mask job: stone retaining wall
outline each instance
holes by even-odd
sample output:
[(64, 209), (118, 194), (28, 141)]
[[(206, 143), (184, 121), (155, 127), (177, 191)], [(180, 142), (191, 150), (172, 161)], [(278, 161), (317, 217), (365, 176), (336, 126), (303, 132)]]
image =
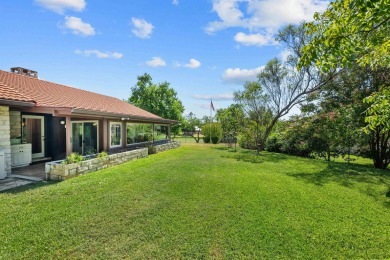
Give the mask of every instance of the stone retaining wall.
[(180, 147), (181, 143), (179, 142), (174, 141), (174, 142), (167, 143), (165, 144), (157, 145), (153, 147), (154, 149), (154, 153), (157, 153), (162, 152), (167, 150), (176, 148)]
[(61, 164), (61, 161), (53, 162), (46, 163), (45, 167), (46, 177), (47, 180), (64, 180), (88, 173), (107, 168), (108, 167), (117, 165), (132, 160), (147, 157), (148, 155), (148, 148), (143, 148), (135, 150), (116, 154), (108, 155), (102, 158), (96, 158), (84, 161), (78, 163), (68, 164)]
[[(102, 158), (96, 158), (79, 162), (80, 163), (66, 164), (61, 164), (62, 161), (50, 162), (46, 163), (45, 167), (46, 179), (49, 180), (64, 180), (88, 173), (107, 168), (108, 167), (117, 165), (132, 160), (147, 157), (148, 155), (148, 148), (146, 147), (135, 150), (114, 154), (108, 155)], [(153, 147), (155, 153), (162, 152), (171, 149), (176, 148), (180, 146), (180, 142), (171, 142), (165, 144), (157, 145)]]

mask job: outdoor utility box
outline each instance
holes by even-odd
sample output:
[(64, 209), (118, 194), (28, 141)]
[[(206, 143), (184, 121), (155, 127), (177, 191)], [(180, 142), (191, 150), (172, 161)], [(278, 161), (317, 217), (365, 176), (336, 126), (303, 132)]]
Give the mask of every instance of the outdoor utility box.
[(5, 179), (7, 177), (6, 168), (5, 154), (4, 151), (0, 150), (0, 179)]

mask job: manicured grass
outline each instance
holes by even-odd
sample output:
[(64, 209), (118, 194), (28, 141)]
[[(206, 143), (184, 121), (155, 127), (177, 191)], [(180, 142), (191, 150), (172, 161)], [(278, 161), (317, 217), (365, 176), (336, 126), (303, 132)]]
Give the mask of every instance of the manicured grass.
[[(176, 136), (175, 139), (175, 141), (180, 141), (180, 142), (185, 144), (188, 143), (193, 143), (195, 144), (196, 142), (194, 138), (190, 136)], [(199, 144), (204, 144), (203, 138), (201, 135), (200, 139)]]
[(257, 156), (251, 151), (239, 150), (235, 152), (222, 146), (184, 144), (183, 147), (70, 180), (45, 186), (39, 185), (0, 194), (0, 258), (8, 259), (19, 258), (128, 258), (132, 259), (157, 258), (309, 258), (313, 259), (334, 258), (380, 258), (390, 258), (390, 199), (384, 195), (390, 188), (390, 176), (388, 171), (382, 171), (366, 166), (307, 159), (265, 152)]

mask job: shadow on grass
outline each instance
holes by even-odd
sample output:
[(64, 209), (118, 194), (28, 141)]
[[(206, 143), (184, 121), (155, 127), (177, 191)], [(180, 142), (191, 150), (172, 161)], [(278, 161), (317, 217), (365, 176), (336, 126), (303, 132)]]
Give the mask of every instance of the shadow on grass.
[(217, 147), (212, 149), (225, 150), (229, 152), (233, 152), (236, 154), (232, 155), (222, 156), (223, 158), (227, 158), (236, 159), (236, 160), (245, 162), (254, 163), (260, 164), (266, 162), (278, 162), (289, 159), (288, 155), (272, 153), (264, 152), (260, 152), (258, 155), (257, 151), (251, 150), (235, 150), (231, 148), (219, 147)]
[[(284, 174), (299, 179), (311, 184), (322, 186), (333, 182), (345, 187), (356, 189), (363, 193), (375, 198), (385, 198), (390, 190), (390, 170), (385, 170), (376, 169), (372, 166), (356, 164), (349, 164), (341, 162), (322, 162), (316, 159), (312, 159), (314, 164), (318, 164), (318, 171), (305, 171), (305, 165), (310, 164), (310, 160), (305, 160), (305, 158), (278, 153), (274, 153), (262, 152), (258, 155), (256, 151), (250, 150), (244, 150), (240, 149), (234, 154), (226, 154), (221, 157), (234, 159), (245, 162), (262, 164), (260, 163), (269, 162), (282, 163), (287, 160), (302, 160), (301, 170), (296, 171), (288, 171)], [(217, 147), (212, 149), (227, 150), (225, 147)], [(385, 206), (390, 207), (390, 201), (387, 201)], [(320, 165), (324, 166), (322, 163), (326, 164), (326, 167), (320, 167)]]
[[(286, 173), (295, 178), (305, 181), (305, 182), (317, 185), (322, 186), (328, 183), (337, 183), (342, 186), (353, 189), (356, 189), (363, 193), (367, 194), (367, 195), (377, 199), (379, 198), (384, 199), (387, 195), (390, 189), (390, 170), (382, 170), (373, 168), (372, 166), (349, 164), (338, 162), (329, 162), (327, 167), (317, 172), (311, 173)], [(390, 201), (385, 201), (384, 204), (386, 207), (390, 207)]]
[(0, 193), (5, 194), (16, 194), (30, 190), (32, 190), (46, 186), (47, 186), (59, 183), (59, 181), (39, 181), (41, 182), (36, 182), (25, 185), (20, 186), (2, 191), (0, 191)]
[(330, 182), (337, 182), (347, 187), (351, 187), (355, 183), (379, 184), (390, 185), (390, 171), (386, 170), (375, 169), (371, 166), (349, 164), (338, 162), (329, 162), (327, 167), (319, 172), (313, 173), (299, 173), (288, 174), (290, 175), (317, 185), (323, 185)]

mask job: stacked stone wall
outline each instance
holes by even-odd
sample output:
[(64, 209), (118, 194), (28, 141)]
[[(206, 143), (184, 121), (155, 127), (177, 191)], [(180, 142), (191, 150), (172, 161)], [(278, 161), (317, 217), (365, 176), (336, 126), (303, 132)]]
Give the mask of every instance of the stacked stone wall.
[(179, 142), (170, 142), (168, 143), (154, 146), (153, 149), (154, 147), (154, 152), (157, 153), (172, 149), (180, 147), (181, 143)]
[(60, 180), (60, 181), (75, 177), (81, 175), (100, 170), (112, 166), (118, 165), (128, 161), (146, 157), (148, 156), (148, 150), (149, 149), (145, 148), (135, 150), (116, 154), (108, 155), (105, 157), (92, 159), (83, 161), (78, 163), (68, 164), (63, 164), (60, 162), (52, 162), (46, 163), (45, 171), (46, 173), (46, 179), (51, 180)]
[(6, 165), (6, 171), (8, 175), (11, 174), (11, 152), (10, 131), (10, 116), (9, 107), (7, 106), (0, 106), (0, 149), (4, 151), (5, 155)]
[(11, 111), (9, 112), (10, 118), (10, 137), (13, 138), (21, 138), (21, 112), (19, 111)]

